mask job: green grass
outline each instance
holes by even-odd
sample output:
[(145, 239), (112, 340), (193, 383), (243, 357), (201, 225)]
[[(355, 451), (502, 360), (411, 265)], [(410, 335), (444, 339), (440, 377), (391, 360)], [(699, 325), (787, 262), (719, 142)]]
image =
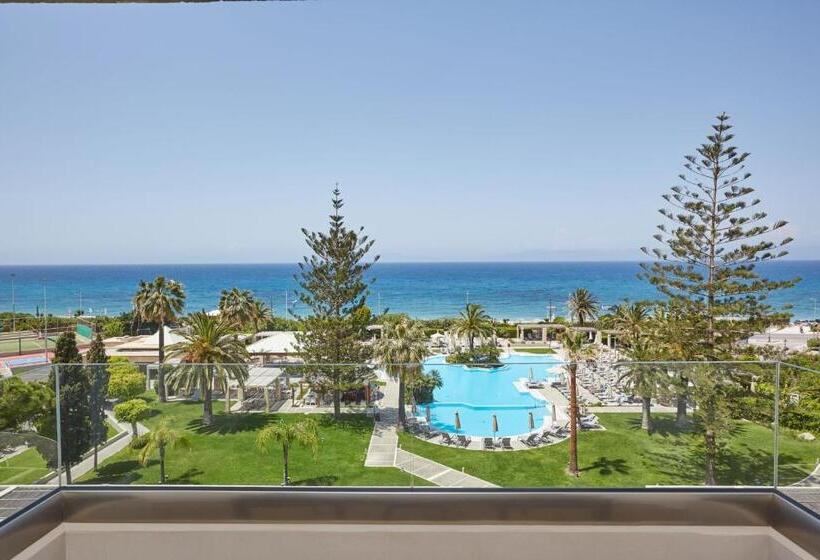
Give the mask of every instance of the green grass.
[[(191, 450), (168, 450), (166, 465), (169, 484), (214, 484), (277, 485), (282, 481), (282, 452), (264, 454), (255, 448), (257, 432), (270, 422), (281, 420), (294, 423), (304, 416), (293, 414), (217, 414), (215, 424), (207, 428), (201, 423), (202, 403), (175, 402), (163, 404), (152, 401), (152, 415), (143, 422), (149, 428), (166, 419), (175, 427), (186, 431), (191, 442)], [(314, 415), (318, 422), (321, 441), (318, 455), (315, 459), (309, 451), (300, 447), (292, 448), (290, 454), (290, 476), (294, 485), (398, 486), (411, 485), (411, 476), (395, 468), (365, 468), (363, 463), (373, 427), (373, 420), (362, 415), (345, 415), (340, 421), (333, 421), (329, 415)], [(159, 479), (159, 461), (154, 459), (144, 468), (138, 463), (138, 451), (126, 449), (101, 464), (97, 473), (88, 473), (77, 482), (92, 484), (156, 484)], [(426, 481), (416, 478), (412, 484), (425, 485)], [(218, 411), (222, 404), (215, 402), (214, 407)]]
[[(651, 436), (640, 430), (639, 414), (609, 413), (598, 414), (607, 431), (581, 432), (579, 439), (579, 464), (582, 474), (580, 478), (569, 477), (565, 472), (568, 453), (567, 441), (539, 449), (510, 452), (492, 451), (488, 452), (454, 449), (426, 442), (405, 433), (400, 433), (400, 443), (404, 449), (502, 486), (513, 487), (642, 487), (648, 485), (690, 485), (703, 483), (702, 438), (688, 430), (680, 430), (674, 426), (674, 416), (665, 414), (653, 415), (656, 430)], [(747, 422), (739, 422), (727, 440), (718, 468), (719, 483), (730, 485), (771, 485), (773, 476), (772, 452), (773, 442), (771, 429)], [(814, 466), (816, 458), (820, 457), (820, 442), (803, 442), (788, 434), (781, 434), (780, 484), (788, 484), (803, 478)]]
[(551, 348), (541, 347), (513, 347), (514, 351), (533, 354), (542, 354), (540, 355), (549, 354), (556, 354), (555, 350)]
[(30, 448), (6, 460), (0, 460), (0, 484), (6, 485), (19, 484), (31, 484), (50, 473), (51, 471), (46, 465), (45, 461), (35, 448)]

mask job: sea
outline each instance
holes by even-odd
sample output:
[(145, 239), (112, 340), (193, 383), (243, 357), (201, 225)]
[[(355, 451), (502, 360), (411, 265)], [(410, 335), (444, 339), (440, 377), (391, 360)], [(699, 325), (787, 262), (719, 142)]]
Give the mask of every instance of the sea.
[[(638, 278), (640, 267), (638, 262), (523, 262), (379, 263), (370, 270), (371, 288), (367, 304), (375, 311), (404, 312), (418, 318), (455, 317), (467, 302), (482, 304), (491, 316), (498, 319), (527, 320), (566, 314), (566, 302), (570, 291), (580, 287), (589, 289), (605, 307), (629, 300), (657, 299), (659, 295), (653, 286)], [(139, 281), (163, 275), (181, 282), (187, 294), (186, 311), (211, 310), (216, 307), (221, 290), (236, 287), (249, 290), (269, 304), (277, 316), (306, 313), (297, 296), (297, 264), (167, 264), (163, 265), (75, 265), (53, 266), (0, 266), (0, 310), (11, 311), (13, 290), (14, 306), (18, 312), (48, 312), (57, 315), (69, 315), (81, 308), (86, 315), (114, 315), (130, 309), (132, 297)], [(795, 288), (770, 293), (769, 302), (779, 308), (790, 305), (795, 319), (816, 319), (820, 293), (820, 261), (786, 260), (762, 264), (758, 270), (772, 279), (802, 278)]]

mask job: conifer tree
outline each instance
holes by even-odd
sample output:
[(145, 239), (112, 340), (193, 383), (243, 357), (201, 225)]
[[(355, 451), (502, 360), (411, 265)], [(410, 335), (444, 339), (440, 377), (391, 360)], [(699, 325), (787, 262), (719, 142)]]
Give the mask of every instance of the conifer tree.
[(82, 365), (82, 360), (77, 347), (74, 331), (66, 331), (61, 334), (56, 343), (53, 365), (49, 375), (49, 386), (55, 387), (56, 383), (55, 373), (59, 371), (60, 387), (60, 425), (56, 427), (56, 418), (52, 418), (50, 422), (54, 435), (59, 428), (61, 434), (62, 462), (66, 472), (66, 482), (71, 484), (71, 467), (81, 461), (83, 454), (92, 446), (92, 434), (91, 411), (89, 395), (91, 390), (90, 378)]
[(747, 183), (751, 175), (744, 169), (750, 153), (740, 152), (731, 143), (733, 136), (728, 116), (723, 112), (716, 119), (712, 132), (696, 151), (697, 155), (686, 155), (685, 172), (679, 175), (681, 182), (663, 196), (668, 205), (659, 211), (668, 221), (658, 226), (659, 233), (654, 236), (661, 246), (641, 249), (655, 261), (644, 264), (642, 276), (678, 305), (701, 317), (704, 325), (695, 342), (705, 359), (717, 359), (729, 355), (734, 343), (775, 322), (782, 321), (783, 317), (766, 304), (766, 297), (772, 291), (792, 286), (797, 280), (771, 280), (763, 277), (755, 267), (760, 263), (786, 256), (785, 248), (793, 239), (772, 240), (770, 235), (786, 226), (786, 220), (770, 221), (766, 212), (757, 209), (761, 201), (752, 195), (756, 190)]
[(364, 344), (369, 313), (363, 313), (370, 284), (364, 275), (377, 260), (378, 255), (370, 262), (364, 261), (374, 242), (363, 233), (363, 227), (357, 230), (347, 229), (341, 210), (344, 204), (337, 184), (332, 194), (332, 212), (328, 232), (314, 232), (302, 229), (306, 242), (312, 253), (299, 264), (300, 272), (295, 277), (300, 287), (299, 300), (309, 308), (310, 314), (303, 318), (302, 329), (297, 335), (299, 350), (306, 363), (314, 365), (307, 376), (312, 385), (320, 391), (332, 393), (335, 419), (340, 415), (341, 392), (362, 386), (371, 376), (364, 366), (341, 366), (337, 364), (363, 364), (370, 356), (369, 348)]
[(91, 380), (90, 408), (92, 431), (92, 442), (94, 447), (93, 462), (95, 472), (97, 469), (98, 447), (107, 440), (107, 431), (105, 410), (106, 398), (108, 391), (109, 374), (107, 364), (108, 360), (101, 334), (98, 332), (92, 342), (86, 356), (87, 372)]

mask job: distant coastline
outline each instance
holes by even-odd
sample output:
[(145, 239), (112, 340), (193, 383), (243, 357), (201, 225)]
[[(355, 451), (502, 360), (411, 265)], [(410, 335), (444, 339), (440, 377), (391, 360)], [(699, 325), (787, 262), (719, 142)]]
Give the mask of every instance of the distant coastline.
[[(637, 278), (640, 261), (464, 262), (379, 262), (373, 269), (374, 282), (368, 302), (373, 311), (385, 308), (423, 318), (454, 316), (467, 301), (481, 303), (493, 317), (500, 319), (533, 319), (546, 317), (552, 304), (552, 315), (563, 315), (567, 293), (578, 287), (585, 287), (595, 293), (604, 305), (613, 305), (625, 300), (656, 299), (660, 296), (651, 285)], [(284, 315), (286, 295), (290, 310), (299, 312), (299, 303), (294, 303), (297, 286), (293, 276), (298, 270), (296, 263), (251, 264), (200, 264), (70, 265), (0, 265), (0, 310), (11, 311), (11, 274), (15, 275), (15, 308), (21, 312), (35, 312), (46, 307), (53, 314), (70, 314), (81, 307), (87, 314), (116, 314), (128, 309), (138, 281), (162, 274), (183, 282), (188, 296), (186, 310), (214, 309), (221, 291), (235, 286), (250, 290), (269, 304), (277, 315)], [(802, 277), (797, 287), (771, 295), (770, 302), (778, 308), (790, 304), (796, 319), (816, 318), (815, 306), (820, 303), (820, 260), (798, 260), (794, 259), (761, 264), (759, 268), (774, 278)]]

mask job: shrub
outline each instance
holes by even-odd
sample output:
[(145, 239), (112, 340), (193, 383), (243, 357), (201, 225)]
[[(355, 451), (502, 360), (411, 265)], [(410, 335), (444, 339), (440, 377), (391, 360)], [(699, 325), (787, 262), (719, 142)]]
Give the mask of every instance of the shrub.
[(114, 357), (110, 359), (108, 368), (110, 376), (108, 387), (108, 395), (112, 398), (124, 401), (138, 396), (145, 391), (145, 377), (134, 364), (121, 357)]
[(454, 353), (446, 357), (447, 363), (460, 364), (467, 364), (478, 367), (486, 367), (490, 368), (500, 366), (501, 363), (499, 359), (500, 351), (496, 346), (486, 344), (475, 347), (473, 351), (463, 350)]
[(807, 347), (810, 349), (820, 349), (820, 338), (812, 338), (807, 341)]

